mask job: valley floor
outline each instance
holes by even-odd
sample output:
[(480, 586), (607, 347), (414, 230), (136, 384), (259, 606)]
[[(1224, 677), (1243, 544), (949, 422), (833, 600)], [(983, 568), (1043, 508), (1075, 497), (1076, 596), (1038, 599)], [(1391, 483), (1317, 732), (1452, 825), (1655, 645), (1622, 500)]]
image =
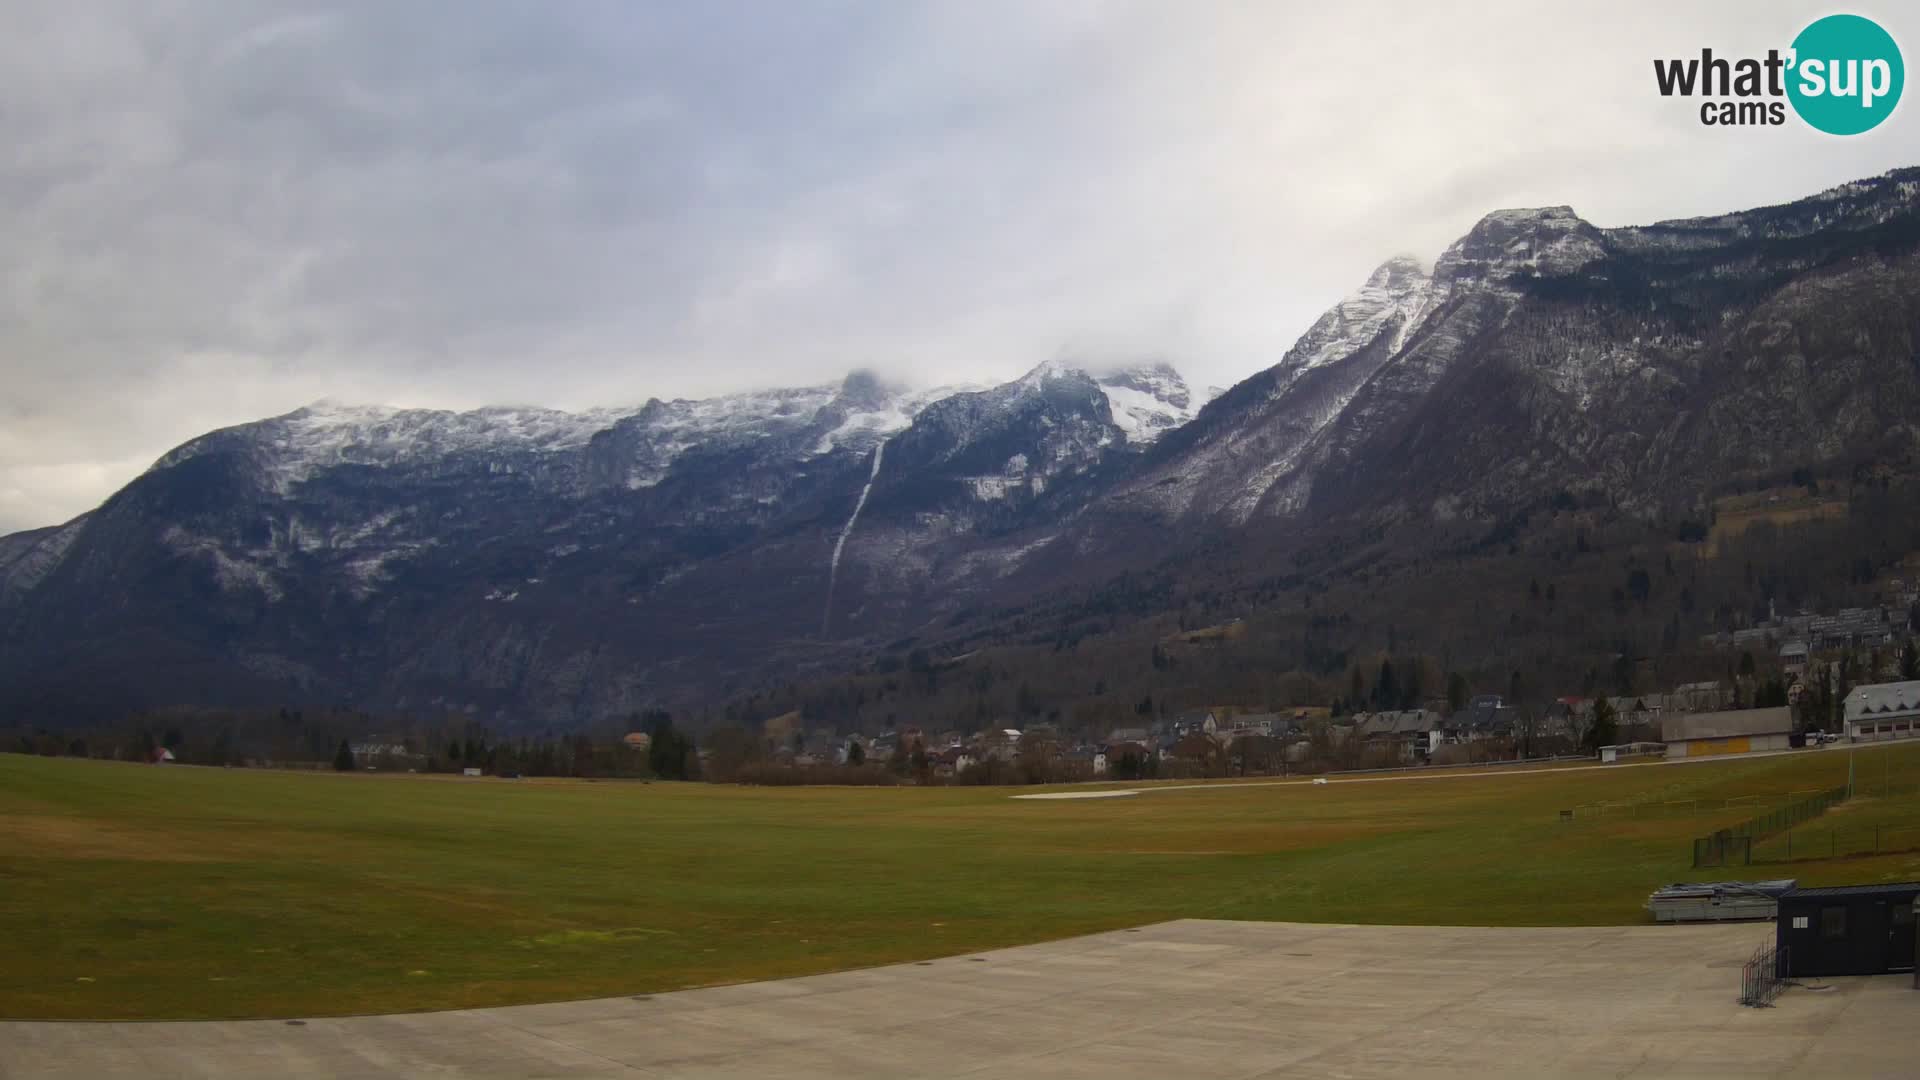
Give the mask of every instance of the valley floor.
[(1566, 768), (1418, 781), (1144, 786), (1140, 797), (1030, 801), (1005, 788), (744, 788), (713, 785), (513, 781), (158, 767), (0, 755), (0, 939), (15, 943), (0, 961), (0, 1018), (53, 1020), (273, 1019), (490, 1007), (670, 991), (921, 961), (1187, 919), (1457, 926), (1628, 926), (1647, 923), (1647, 894), (1675, 881), (1793, 876), (1810, 885), (1920, 879), (1920, 850), (1897, 825), (1914, 820), (1920, 744), (1861, 752), (1856, 800), (1801, 826), (1790, 862), (1695, 870), (1691, 840), (1807, 793), (1845, 783), (1851, 755), (1822, 750), (1688, 767)]
[(1666, 1077), (1911, 1076), (1913, 990), (1906, 975), (1847, 979), (1787, 990), (1772, 1009), (1737, 1005), (1741, 963), (1771, 932), (1771, 924), (1591, 928), (1399, 927), (1186, 920), (1038, 945), (866, 970), (658, 995), (493, 1009), (325, 1020), (144, 1024), (0, 1023), (0, 1078), (231, 1077), (804, 1077), (1380, 1077)]

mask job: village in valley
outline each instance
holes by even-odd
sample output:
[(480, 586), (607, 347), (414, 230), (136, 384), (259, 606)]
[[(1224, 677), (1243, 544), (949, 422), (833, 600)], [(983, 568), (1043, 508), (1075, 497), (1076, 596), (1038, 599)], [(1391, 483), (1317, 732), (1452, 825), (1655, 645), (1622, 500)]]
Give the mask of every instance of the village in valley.
[[(969, 732), (928, 730), (909, 724), (874, 735), (809, 728), (798, 711), (769, 718), (749, 762), (715, 761), (727, 749), (699, 748), (704, 770), (767, 779), (785, 772), (784, 782), (845, 781), (847, 768), (891, 771), (899, 779), (938, 783), (1028, 783), (1279, 775), (1596, 757), (1603, 762), (1779, 751), (1840, 741), (1861, 742), (1920, 736), (1920, 662), (1910, 618), (1920, 590), (1895, 579), (1889, 589), (1898, 603), (1819, 614), (1770, 615), (1749, 628), (1707, 636), (1702, 643), (1728, 653), (1730, 675), (1649, 693), (1558, 697), (1542, 708), (1520, 705), (1499, 694), (1464, 695), (1457, 680), (1447, 688), (1453, 693), (1415, 708), (1347, 711), (1326, 706), (1279, 709), (1229, 704), (1181, 709), (1162, 715), (1143, 701), (1139, 723), (1090, 734), (1047, 720)], [(645, 751), (650, 734), (627, 734), (626, 745)], [(1376, 678), (1392, 680), (1391, 665)]]
[[(1699, 648), (1725, 665), (1724, 675), (1644, 692), (1537, 695), (1478, 693), (1459, 675), (1446, 675), (1439, 695), (1425, 696), (1417, 672), (1395, 672), (1392, 658), (1350, 668), (1348, 690), (1328, 704), (1213, 703), (1174, 706), (1145, 696), (1120, 723), (1038, 706), (970, 727), (914, 722), (911, 710), (879, 731), (826, 720), (815, 710), (787, 707), (761, 719), (736, 714), (728, 722), (678, 726), (667, 712), (639, 713), (622, 729), (555, 739), (502, 738), (460, 720), (372, 735), (380, 721), (354, 713), (317, 722), (282, 710), (281, 720), (314, 728), (303, 737), (324, 753), (215, 756), (203, 745), (159, 737), (164, 718), (131, 738), (136, 747), (96, 742), (73, 750), (50, 743), (38, 752), (214, 764), (313, 767), (338, 744), (333, 766), (356, 771), (465, 773), (471, 776), (699, 779), (721, 783), (1003, 785), (1315, 774), (1364, 770), (1402, 770), (1579, 758), (1607, 762), (1767, 752), (1920, 736), (1920, 656), (1914, 612), (1920, 611), (1920, 585), (1897, 579), (1882, 583), (1882, 603), (1824, 613), (1764, 614), (1747, 626), (1702, 637)], [(1238, 624), (1176, 636), (1200, 647), (1234, 636)], [(1623, 656), (1615, 680), (1644, 685), (1634, 667)], [(941, 664), (916, 657), (913, 666), (925, 674)]]

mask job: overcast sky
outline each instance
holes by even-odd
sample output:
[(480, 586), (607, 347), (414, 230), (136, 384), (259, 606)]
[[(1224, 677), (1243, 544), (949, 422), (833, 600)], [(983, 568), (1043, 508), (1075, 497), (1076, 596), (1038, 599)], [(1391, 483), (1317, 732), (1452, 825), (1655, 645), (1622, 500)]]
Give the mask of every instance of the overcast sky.
[[(55, 523), (91, 507), (173, 445), (212, 428), (286, 411), (320, 397), (454, 408), (518, 401), (576, 408), (825, 380), (861, 365), (923, 383), (1010, 377), (1048, 357), (1169, 358), (1197, 385), (1226, 385), (1273, 363), (1313, 318), (1396, 252), (1430, 260), (1490, 208), (1566, 203), (1604, 227), (1774, 203), (1920, 160), (1913, 102), (1871, 135), (1836, 140), (1802, 128), (1704, 129), (1691, 106), (1654, 92), (1652, 57), (1781, 48), (1827, 4), (1604, 4), (1583, 15), (1554, 4), (1334, 4), (1055, 0), (833, 3), (821, 0), (302, 4), (11, 1), (0, 53), (0, 532)], [(1920, 41), (1920, 22), (1888, 4), (1864, 8), (1903, 41)]]

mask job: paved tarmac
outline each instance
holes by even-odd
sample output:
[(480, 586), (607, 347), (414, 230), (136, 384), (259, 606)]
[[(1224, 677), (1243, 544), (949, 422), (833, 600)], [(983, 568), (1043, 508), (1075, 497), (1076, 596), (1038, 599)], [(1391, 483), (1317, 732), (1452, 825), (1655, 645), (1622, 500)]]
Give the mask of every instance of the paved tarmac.
[(0, 1078), (229, 1077), (821, 1077), (1391, 1077), (1907, 1077), (1920, 1076), (1920, 996), (1906, 975), (1842, 980), (1787, 991), (1772, 1009), (1747, 1009), (1736, 1004), (1741, 964), (1771, 932), (1770, 924), (1593, 928), (1435, 928), (1187, 921), (923, 963), (641, 997), (467, 1011), (285, 1022), (0, 1024)]

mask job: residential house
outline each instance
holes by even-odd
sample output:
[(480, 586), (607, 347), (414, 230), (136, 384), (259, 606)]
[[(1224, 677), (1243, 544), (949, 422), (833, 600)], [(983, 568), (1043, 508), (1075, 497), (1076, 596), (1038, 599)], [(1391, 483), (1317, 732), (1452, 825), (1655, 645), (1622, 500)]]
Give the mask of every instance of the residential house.
[(1103, 762), (1107, 770), (1117, 770), (1126, 768), (1135, 773), (1156, 756), (1147, 744), (1135, 741), (1125, 742), (1110, 741), (1101, 748)]
[(1203, 765), (1208, 765), (1216, 761), (1221, 755), (1223, 748), (1221, 741), (1212, 734), (1199, 731), (1193, 731), (1179, 737), (1171, 749), (1171, 757)]
[(1154, 741), (1153, 750), (1157, 759), (1163, 762), (1168, 761), (1173, 758), (1175, 749), (1182, 737), (1170, 733), (1161, 736)]
[(1727, 694), (1717, 680), (1706, 681), (1683, 684), (1677, 687), (1672, 696), (1678, 698), (1684, 711), (1691, 712), (1710, 712), (1722, 709), (1727, 703)]
[(1811, 650), (1805, 640), (1787, 641), (1778, 650), (1778, 660), (1783, 670), (1790, 676), (1798, 677), (1805, 674)]
[(1815, 649), (1854, 648), (1892, 643), (1897, 627), (1891, 613), (1884, 607), (1877, 606), (1872, 608), (1844, 608), (1834, 615), (1814, 617), (1809, 627), (1809, 637)]
[(1354, 714), (1351, 736), (1360, 738), (1373, 747), (1395, 747), (1401, 760), (1408, 762), (1424, 760), (1432, 749), (1434, 732), (1440, 725), (1439, 715), (1423, 709)]
[(1019, 729), (1008, 728), (990, 730), (982, 736), (982, 748), (986, 756), (1003, 761), (1012, 761), (1017, 755), (1023, 735)]
[(1201, 732), (1211, 734), (1219, 728), (1219, 720), (1212, 709), (1193, 709), (1178, 713), (1173, 717), (1172, 734), (1182, 735), (1192, 732)]
[(1665, 711), (1664, 697), (1660, 695), (1647, 695), (1635, 697), (1616, 696), (1607, 699), (1614, 716), (1619, 740), (1626, 742), (1658, 740)]
[(961, 746), (949, 746), (929, 754), (929, 763), (934, 776), (950, 778), (972, 765), (975, 760), (971, 751)]
[(1477, 695), (1471, 699), (1467, 706), (1453, 717), (1451, 723), (1461, 739), (1471, 742), (1510, 737), (1513, 733), (1515, 709), (1506, 703), (1501, 695)]
[(871, 742), (865, 735), (855, 734), (842, 741), (838, 741), (833, 750), (833, 762), (838, 765), (850, 764), (850, 747), (859, 744), (863, 760), (868, 761), (875, 760)]
[(1612, 712), (1616, 727), (1615, 738), (1617, 743), (1659, 740), (1662, 721), (1668, 711), (1669, 701), (1666, 695), (1651, 694), (1635, 696), (1613, 696), (1602, 699), (1569, 696), (1557, 699), (1546, 708), (1534, 731), (1535, 738), (1545, 740), (1581, 740), (1592, 727), (1599, 701), (1604, 700)]
[(1287, 723), (1279, 714), (1270, 712), (1243, 713), (1234, 717), (1229, 726), (1229, 733), (1235, 736), (1254, 734), (1270, 736), (1275, 734), (1277, 728)]
[(1066, 779), (1090, 779), (1104, 774), (1106, 770), (1106, 754), (1098, 748), (1082, 745), (1065, 750), (1055, 755), (1055, 760), (1066, 768)]
[(1412, 709), (1392, 713), (1391, 738), (1400, 745), (1402, 760), (1412, 763), (1426, 760), (1444, 737), (1443, 717), (1437, 712), (1426, 709)]
[(350, 752), (359, 765), (371, 767), (379, 763), (393, 761), (411, 756), (404, 744), (378, 741), (369, 741), (350, 745)]
[(1272, 737), (1288, 743), (1304, 740), (1307, 736), (1307, 729), (1304, 720), (1298, 720), (1290, 718), (1283, 718), (1275, 721), (1269, 733)]
[(1536, 740), (1575, 739), (1578, 734), (1583, 733), (1591, 715), (1592, 699), (1570, 696), (1558, 698), (1544, 709), (1534, 726), (1532, 734)]

